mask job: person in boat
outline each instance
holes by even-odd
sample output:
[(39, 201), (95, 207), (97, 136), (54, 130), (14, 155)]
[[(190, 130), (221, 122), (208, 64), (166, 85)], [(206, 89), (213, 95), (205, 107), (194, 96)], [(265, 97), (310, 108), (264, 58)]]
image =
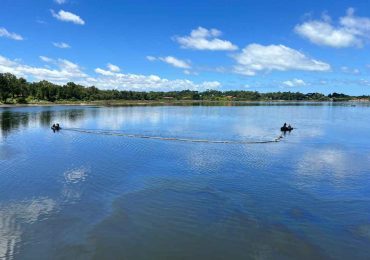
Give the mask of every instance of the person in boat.
[(287, 127), (287, 123), (283, 123), (285, 124), (281, 127), (281, 131), (289, 131), (293, 130), (293, 127), (289, 124)]
[(59, 131), (61, 129), (58, 123), (57, 124), (53, 124), (51, 128), (54, 132), (57, 131)]

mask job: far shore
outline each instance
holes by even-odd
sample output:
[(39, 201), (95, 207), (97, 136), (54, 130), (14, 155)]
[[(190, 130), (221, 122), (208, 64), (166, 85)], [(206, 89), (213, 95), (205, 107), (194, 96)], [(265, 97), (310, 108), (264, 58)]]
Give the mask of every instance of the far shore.
[(284, 100), (262, 101), (236, 101), (228, 100), (224, 101), (210, 100), (147, 100), (110, 100), (88, 101), (68, 101), (46, 102), (40, 102), (21, 104), (6, 104), (0, 103), (0, 108), (21, 107), (53, 106), (160, 106), (193, 105), (211, 105), (228, 106), (233, 105), (254, 104), (263, 103), (261, 104), (282, 103), (336, 103), (340, 102), (347, 103), (366, 103), (370, 102), (369, 100), (364, 100), (352, 99), (354, 100), (333, 101), (311, 100), (310, 101), (304, 100)]

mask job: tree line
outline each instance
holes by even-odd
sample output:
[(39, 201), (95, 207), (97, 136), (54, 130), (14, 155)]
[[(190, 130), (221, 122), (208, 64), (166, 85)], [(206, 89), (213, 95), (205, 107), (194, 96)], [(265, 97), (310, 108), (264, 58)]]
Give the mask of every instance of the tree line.
[(60, 101), (86, 101), (109, 100), (194, 100), (217, 101), (226, 101), (230, 100), (239, 101), (272, 101), (276, 100), (321, 101), (327, 101), (331, 100), (338, 101), (344, 101), (356, 98), (366, 99), (370, 100), (370, 96), (365, 96), (355, 97), (338, 93), (334, 93), (327, 95), (319, 93), (309, 93), (305, 94), (298, 92), (280, 92), (260, 93), (256, 91), (231, 90), (229, 91), (207, 90), (202, 92), (189, 90), (162, 92), (164, 91), (154, 91), (146, 92), (142, 91), (114, 90), (103, 90), (99, 89), (94, 86), (87, 87), (71, 82), (64, 85), (58, 85), (44, 80), (37, 82), (29, 82), (25, 79), (21, 77), (17, 77), (10, 73), (0, 73), (0, 101), (4, 103), (23, 103), (45, 101), (51, 102)]

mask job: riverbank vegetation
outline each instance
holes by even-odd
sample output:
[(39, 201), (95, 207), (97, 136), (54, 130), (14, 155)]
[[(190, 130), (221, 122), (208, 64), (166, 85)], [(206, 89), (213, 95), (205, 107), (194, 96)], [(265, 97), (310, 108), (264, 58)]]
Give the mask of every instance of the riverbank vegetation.
[(58, 85), (47, 81), (33, 82), (29, 82), (23, 78), (19, 78), (12, 74), (8, 73), (0, 73), (0, 102), (4, 104), (31, 104), (64, 103), (86, 103), (93, 102), (102, 103), (111, 101), (116, 102), (120, 100), (136, 102), (162, 102), (169, 103), (173, 102), (202, 101), (346, 101), (353, 100), (370, 101), (370, 96), (352, 96), (336, 93), (326, 95), (319, 93), (281, 92), (260, 93), (256, 91), (249, 91), (237, 90), (229, 91), (207, 90), (202, 92), (189, 90), (164, 92), (160, 91), (152, 91), (148, 92), (119, 90), (102, 90), (93, 86), (87, 87), (70, 82), (64, 85)]

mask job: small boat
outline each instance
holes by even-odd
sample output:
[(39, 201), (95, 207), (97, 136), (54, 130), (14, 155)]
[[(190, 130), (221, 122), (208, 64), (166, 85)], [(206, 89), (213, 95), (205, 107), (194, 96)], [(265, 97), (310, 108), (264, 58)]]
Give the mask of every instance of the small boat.
[(59, 124), (55, 124), (57, 125), (53, 124), (51, 127), (51, 128), (54, 132), (57, 131), (61, 130), (61, 126), (60, 128)]
[(293, 130), (295, 128), (291, 127), (285, 127), (287, 126), (283, 127), (285, 126), (281, 127), (281, 131), (285, 132), (289, 131), (289, 132)]

